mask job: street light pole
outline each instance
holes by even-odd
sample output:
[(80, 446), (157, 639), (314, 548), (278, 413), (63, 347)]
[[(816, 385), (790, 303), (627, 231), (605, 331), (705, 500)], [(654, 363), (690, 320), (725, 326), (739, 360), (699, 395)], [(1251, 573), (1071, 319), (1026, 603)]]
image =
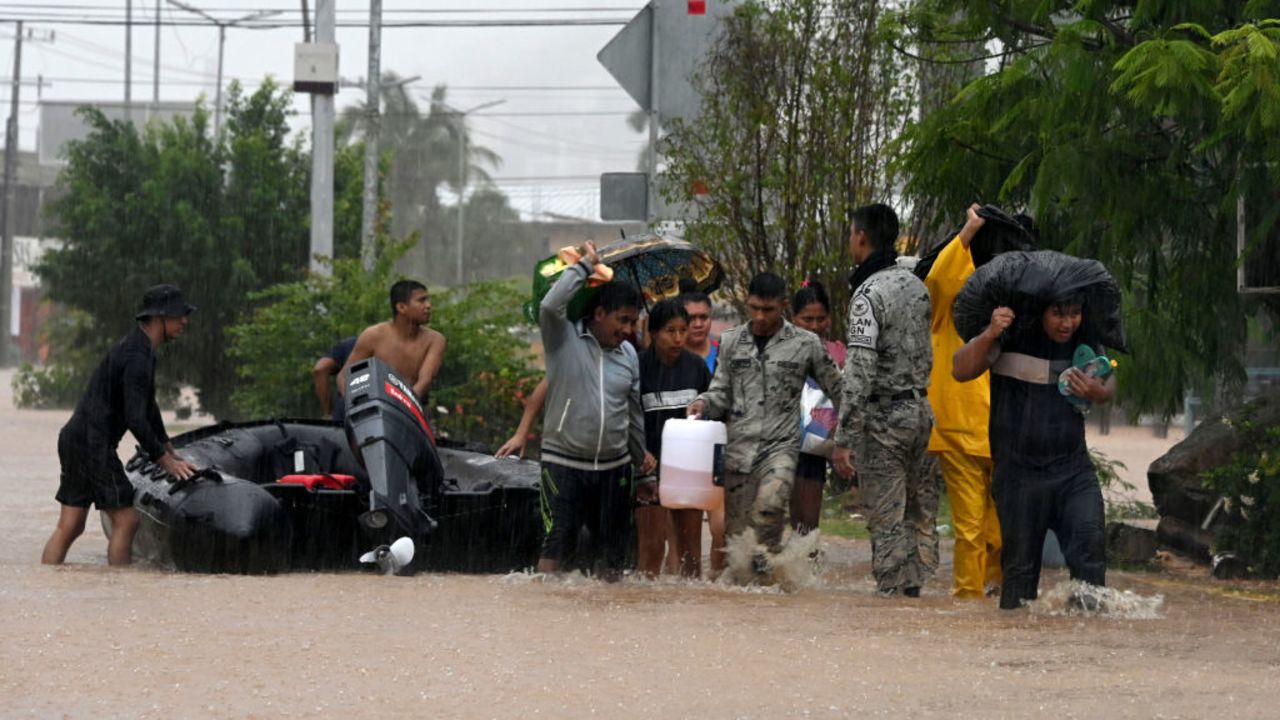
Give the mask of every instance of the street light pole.
[(216, 143), (220, 133), (220, 127), (222, 108), (222, 90), (223, 62), (226, 28), (230, 26), (236, 26), (243, 22), (264, 18), (280, 14), (280, 10), (270, 10), (254, 12), (231, 20), (221, 20), (200, 9), (187, 4), (179, 0), (167, 0), (168, 3), (182, 10), (201, 16), (217, 27), (219, 31), (219, 40), (217, 82), (215, 102), (215, 122), (214, 137)]
[(464, 111), (458, 110), (447, 105), (450, 109), (456, 120), (454, 129), (457, 135), (459, 149), (458, 162), (458, 199), (456, 233), (457, 258), (456, 263), (456, 272), (459, 284), (466, 284), (463, 275), (463, 262), (465, 246), (464, 228), (465, 224), (465, 196), (467, 180), (467, 171), (468, 143), (464, 122), (467, 115), (505, 103), (505, 99), (500, 99), (482, 104)]
[(463, 126), (463, 119), (464, 114), (458, 120), (459, 149), (458, 160), (458, 203), (456, 215), (457, 261), (457, 276), (459, 284), (465, 284), (464, 271), (464, 256), (465, 194), (467, 181), (466, 164), (468, 151), (467, 135)]

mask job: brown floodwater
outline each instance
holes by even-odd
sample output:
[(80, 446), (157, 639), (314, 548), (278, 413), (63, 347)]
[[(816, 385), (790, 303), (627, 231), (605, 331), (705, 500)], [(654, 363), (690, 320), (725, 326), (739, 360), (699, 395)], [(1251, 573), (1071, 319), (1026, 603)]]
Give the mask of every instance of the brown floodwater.
[(545, 580), (531, 575), (383, 577), (359, 572), (251, 577), (174, 574), (140, 566), (119, 571), (105, 567), (105, 543), (95, 518), (62, 567), (39, 566), (39, 551), (56, 517), (56, 434), (67, 413), (18, 411), (0, 408), (0, 496), (4, 542), (0, 549), (0, 717), (523, 717), (769, 718), (830, 717), (1274, 718), (1280, 715), (1280, 611), (1274, 585), (1255, 585), (1245, 593), (1186, 568), (1157, 573), (1111, 573), (1111, 583), (1134, 602), (1110, 614), (1083, 618), (1062, 613), (1061, 572), (1047, 573), (1042, 587), (1049, 599), (1037, 611), (999, 612), (994, 601), (954, 602), (947, 594), (949, 568), (916, 600), (878, 598), (870, 581), (868, 543), (823, 538), (824, 569), (811, 585), (793, 593), (666, 580), (608, 585), (583, 579)]

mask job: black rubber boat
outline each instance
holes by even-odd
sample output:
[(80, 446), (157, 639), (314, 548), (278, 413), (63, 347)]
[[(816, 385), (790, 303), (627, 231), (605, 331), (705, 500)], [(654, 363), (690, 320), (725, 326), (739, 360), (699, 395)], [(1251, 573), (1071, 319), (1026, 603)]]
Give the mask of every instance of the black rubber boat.
[(410, 388), (381, 362), (371, 359), (354, 365), (349, 372), (347, 425), (314, 420), (273, 420), (222, 424), (198, 429), (172, 438), (176, 449), (203, 470), (192, 480), (177, 482), (139, 452), (125, 465), (142, 521), (133, 551), (138, 558), (183, 571), (260, 574), (299, 570), (356, 568), (361, 553), (406, 536), (414, 540), (415, 554), (410, 570), (501, 572), (524, 569), (536, 563), (541, 535), (538, 463), (494, 458), (488, 453), (436, 441)]

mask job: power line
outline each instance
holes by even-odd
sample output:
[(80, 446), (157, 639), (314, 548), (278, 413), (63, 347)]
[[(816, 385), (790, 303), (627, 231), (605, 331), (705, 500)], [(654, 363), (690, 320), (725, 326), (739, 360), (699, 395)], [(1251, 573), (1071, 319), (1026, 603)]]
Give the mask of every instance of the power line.
[[(383, 29), (437, 28), (444, 29), (602, 27), (625, 25), (631, 18), (568, 18), (560, 19), (515, 18), (511, 19), (388, 20), (383, 23)], [(0, 15), (0, 22), (24, 21), (44, 25), (123, 26), (131, 23), (124, 16), (112, 14), (58, 13), (29, 12)], [(262, 20), (236, 24), (239, 29), (256, 30), (294, 29), (304, 27), (300, 16), (297, 20)], [(158, 22), (162, 27), (217, 27), (215, 23), (204, 20), (175, 17)], [(338, 28), (369, 29), (367, 20), (338, 20), (334, 25)], [(154, 21), (147, 25), (155, 26)]]
[(506, 121), (489, 117), (489, 121), (521, 132), (557, 142), (568, 143), (587, 149), (593, 149), (609, 153), (620, 153), (618, 146), (606, 146), (583, 142), (579, 140), (573, 140)]
[[(448, 15), (453, 14), (506, 14), (529, 13), (543, 14), (564, 13), (599, 13), (636, 11), (637, 7), (633, 6), (588, 6), (566, 7), (524, 8), (490, 8), (478, 7), (442, 8), (384, 8), (384, 14)], [(71, 10), (87, 10), (102, 11), (110, 8), (101, 4), (0, 2), (0, 9)], [(266, 6), (258, 8), (201, 5), (207, 12), (214, 13), (220, 12), (235, 13), (276, 12), (286, 14), (301, 14), (301, 10), (296, 5), (284, 6)], [(336, 8), (335, 13), (367, 15), (367, 8)]]
[[(114, 60), (124, 61), (124, 53), (119, 50), (101, 45), (69, 34), (63, 33), (58, 39), (86, 51), (104, 57), (108, 57)], [(212, 84), (214, 74), (181, 66), (162, 64), (161, 68), (172, 72), (204, 78)], [(65, 51), (48, 46), (42, 46), (39, 50), (46, 51), (71, 59), (100, 66), (102, 62), (74, 55)], [(143, 61), (151, 59), (143, 56), (134, 55), (132, 60), (146, 65)]]
[(597, 158), (603, 155), (615, 155), (620, 157), (634, 154), (634, 150), (630, 152), (623, 149), (604, 151), (594, 151), (576, 152), (572, 149), (575, 144), (561, 141), (554, 146), (543, 143), (530, 142), (522, 138), (517, 138), (473, 128), (469, 131), (480, 136), (503, 141), (531, 151), (549, 155), (566, 155), (585, 158)]
[(562, 180), (568, 180), (582, 183), (599, 181), (598, 175), (546, 175), (544, 176), (518, 176), (490, 177), (495, 182), (542, 182)]
[(461, 90), (482, 90), (507, 92), (512, 91), (597, 91), (606, 90), (622, 92), (622, 88), (618, 86), (610, 86), (604, 85), (598, 86), (544, 85), (451, 85), (447, 87), (450, 91)]
[[(630, 115), (633, 111), (622, 111), (568, 110), (563, 111), (522, 111), (487, 113), (478, 113), (471, 117), (485, 117), (489, 118), (496, 117), (625, 117)], [(414, 116), (420, 113), (406, 112), (383, 112), (383, 116)]]

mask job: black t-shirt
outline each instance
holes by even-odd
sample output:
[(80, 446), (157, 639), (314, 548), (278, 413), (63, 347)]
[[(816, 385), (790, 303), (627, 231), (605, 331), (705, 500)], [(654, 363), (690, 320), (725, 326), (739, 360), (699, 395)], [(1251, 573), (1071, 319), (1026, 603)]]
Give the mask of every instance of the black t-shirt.
[[(354, 335), (343, 339), (333, 345), (325, 355), (336, 363), (337, 368), (334, 372), (335, 377), (346, 364), (355, 346), (357, 339)], [(345, 422), (345, 398), (338, 391), (336, 383), (330, 390), (331, 402), (333, 410), (332, 415), (333, 420), (339, 422)]]
[(644, 417), (646, 449), (660, 460), (662, 429), (668, 419), (686, 417), (686, 407), (709, 387), (711, 377), (704, 360), (688, 350), (683, 350), (674, 364), (669, 367), (661, 363), (654, 348), (651, 346), (640, 355), (641, 392)]
[(354, 336), (342, 339), (333, 345), (326, 355), (337, 363), (339, 370), (345, 365), (356, 344), (357, 338)]
[(1055, 343), (1038, 327), (1023, 332), (1008, 341), (1002, 349), (1002, 356), (1021, 354), (1030, 358), (1029, 363), (1040, 368), (1047, 362), (1049, 383), (1030, 382), (997, 372), (998, 364), (991, 374), (991, 408), (989, 434), (994, 461), (1038, 468), (1070, 471), (1089, 461), (1085, 437), (1084, 416), (1073, 407), (1058, 389), (1057, 378), (1061, 372), (1072, 365), (1072, 358), (1080, 333), (1068, 343)]
[(77, 406), (65, 429), (71, 439), (85, 452), (91, 454), (114, 453), (126, 430), (132, 433), (144, 451), (153, 460), (163, 454), (168, 440), (155, 398), (155, 355), (149, 338), (141, 329), (136, 328), (115, 345), (93, 373), (87, 389)]

